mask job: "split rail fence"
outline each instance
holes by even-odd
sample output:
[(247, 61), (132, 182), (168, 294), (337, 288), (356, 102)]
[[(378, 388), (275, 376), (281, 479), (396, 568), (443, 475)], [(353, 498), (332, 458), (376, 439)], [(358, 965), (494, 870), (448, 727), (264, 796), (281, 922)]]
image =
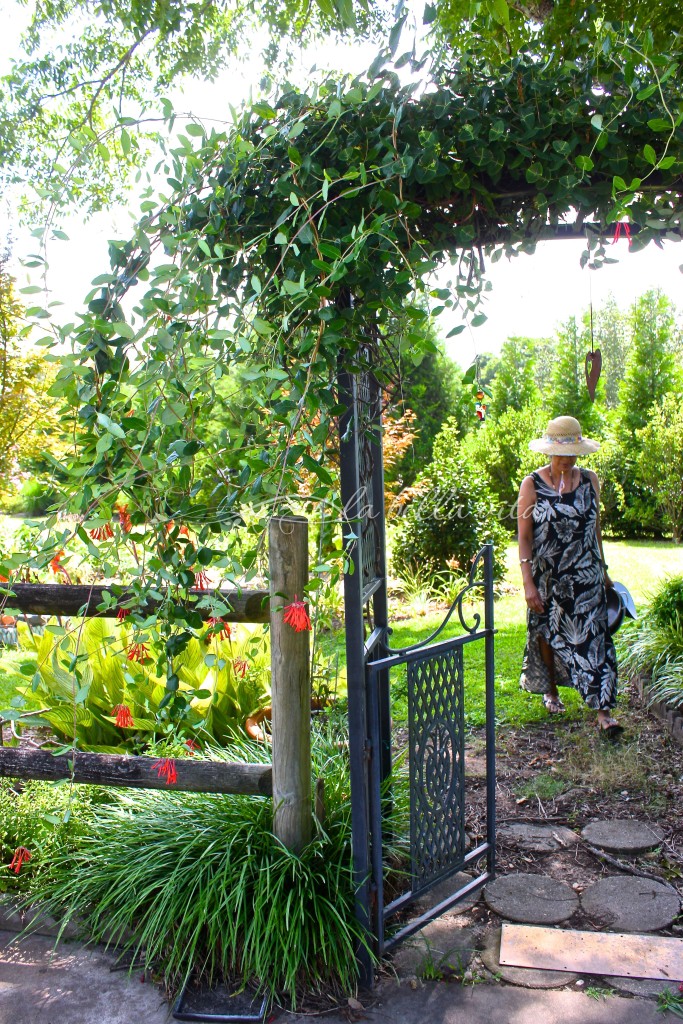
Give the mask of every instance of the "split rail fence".
[[(174, 759), (177, 779), (171, 785), (176, 791), (269, 796), (273, 798), (273, 830), (285, 846), (299, 851), (310, 838), (312, 826), (310, 720), (311, 696), (309, 632), (296, 632), (283, 621), (283, 608), (297, 596), (303, 597), (308, 579), (308, 520), (295, 516), (272, 518), (269, 525), (270, 590), (218, 590), (214, 592), (231, 610), (220, 617), (231, 623), (270, 623), (272, 719), (271, 723), (272, 765), (204, 761), (192, 757)], [(51, 780), (69, 779), (76, 783), (166, 790), (168, 784), (152, 767), (156, 762), (152, 757), (90, 753), (74, 750), (65, 755), (53, 755), (49, 751), (0, 746), (0, 777)], [(102, 611), (103, 594), (112, 590), (104, 586), (76, 586), (65, 584), (19, 584), (6, 585), (3, 603), (25, 614), (76, 616), (111, 616), (131, 599), (131, 592), (118, 593), (117, 604)], [(212, 592), (192, 590), (188, 600), (193, 605)], [(196, 609), (206, 620), (212, 611)], [(144, 608), (152, 609), (155, 601), (148, 600)]]

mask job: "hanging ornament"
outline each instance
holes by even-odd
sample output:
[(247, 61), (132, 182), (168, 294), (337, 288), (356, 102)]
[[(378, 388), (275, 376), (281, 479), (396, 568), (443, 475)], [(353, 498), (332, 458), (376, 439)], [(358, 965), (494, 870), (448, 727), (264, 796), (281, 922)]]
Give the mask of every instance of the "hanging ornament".
[(591, 351), (586, 354), (585, 361), (585, 372), (587, 388), (591, 401), (595, 401), (595, 394), (598, 381), (600, 377), (602, 365), (602, 360), (601, 349), (594, 349), (593, 313), (592, 298), (590, 304), (590, 327)]
[(480, 390), (476, 394), (475, 410), (477, 418), (481, 421), (485, 421), (487, 408), (484, 400), (486, 396), (484, 392)]

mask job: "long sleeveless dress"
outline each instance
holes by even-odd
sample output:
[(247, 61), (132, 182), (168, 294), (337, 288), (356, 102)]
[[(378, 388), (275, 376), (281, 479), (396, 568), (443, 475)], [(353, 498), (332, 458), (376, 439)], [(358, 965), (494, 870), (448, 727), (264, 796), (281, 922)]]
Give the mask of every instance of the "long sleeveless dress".
[(520, 682), (522, 688), (534, 693), (547, 693), (550, 688), (550, 675), (540, 653), (539, 638), (544, 639), (554, 652), (555, 684), (575, 688), (589, 707), (596, 710), (613, 708), (616, 702), (617, 669), (614, 645), (608, 630), (606, 591), (596, 530), (598, 509), (596, 495), (587, 472), (581, 468), (579, 484), (574, 491), (557, 494), (536, 471), (532, 475), (536, 491), (536, 503), (533, 509), (532, 575), (545, 607), (544, 614), (527, 611), (527, 639)]

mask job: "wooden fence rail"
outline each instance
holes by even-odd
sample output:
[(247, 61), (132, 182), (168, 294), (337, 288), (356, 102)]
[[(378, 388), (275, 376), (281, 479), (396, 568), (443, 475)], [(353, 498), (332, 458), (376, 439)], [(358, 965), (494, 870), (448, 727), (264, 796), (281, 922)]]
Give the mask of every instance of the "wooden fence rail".
[[(106, 593), (113, 594), (112, 587), (103, 585), (83, 585), (15, 583), (3, 585), (0, 589), (0, 602), (10, 609), (29, 614), (96, 617), (106, 615), (114, 617), (118, 610), (133, 600), (136, 594), (131, 590), (124, 588), (116, 595), (116, 604), (104, 612), (97, 610)], [(220, 617), (229, 622), (264, 623), (269, 621), (269, 590), (198, 590), (194, 589), (189, 592), (189, 606), (194, 606), (200, 600), (209, 596), (217, 597), (231, 609)], [(153, 611), (160, 601), (149, 598), (144, 603), (144, 610)], [(198, 613), (204, 620), (212, 615), (212, 610), (197, 608)]]
[(44, 750), (29, 750), (12, 747), (0, 747), (0, 777), (46, 780), (51, 781), (70, 779), (77, 783), (96, 785), (152, 789), (171, 789), (175, 791), (272, 796), (272, 770), (270, 765), (215, 762), (188, 758), (173, 759), (172, 764), (176, 777), (171, 785), (159, 770), (164, 761), (152, 757), (117, 755), (76, 751), (67, 755), (56, 755)]

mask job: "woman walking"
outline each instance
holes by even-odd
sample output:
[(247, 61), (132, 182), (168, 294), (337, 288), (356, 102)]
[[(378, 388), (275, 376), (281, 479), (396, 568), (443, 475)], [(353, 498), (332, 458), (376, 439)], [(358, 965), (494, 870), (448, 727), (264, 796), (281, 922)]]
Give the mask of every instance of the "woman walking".
[(543, 695), (543, 702), (550, 715), (565, 712), (557, 686), (574, 686), (588, 707), (597, 711), (597, 726), (612, 740), (624, 731), (610, 713), (616, 702), (617, 674), (615, 650), (608, 628), (606, 588), (612, 587), (603, 554), (599, 515), (599, 482), (594, 472), (576, 467), (577, 457), (598, 450), (599, 442), (582, 437), (580, 423), (572, 417), (562, 416), (550, 421), (543, 437), (530, 443), (530, 449), (550, 456), (549, 463), (525, 478), (520, 489), (518, 507), (519, 556), (528, 611), (527, 640), (520, 684), (526, 690)]

